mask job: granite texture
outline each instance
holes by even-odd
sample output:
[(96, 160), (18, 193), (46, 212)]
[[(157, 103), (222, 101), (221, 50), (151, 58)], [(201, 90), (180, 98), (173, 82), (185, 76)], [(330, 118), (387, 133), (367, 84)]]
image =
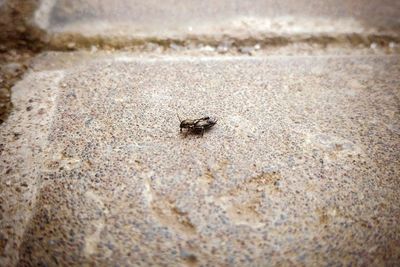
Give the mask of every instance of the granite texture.
[[(151, 265), (172, 266), (255, 266), (275, 265), (296, 266), (316, 265), (394, 266), (400, 263), (400, 164), (400, 61), (398, 56), (279, 56), (258, 58), (242, 57), (183, 57), (139, 58), (117, 53), (104, 57), (88, 56), (63, 65), (49, 63), (57, 57), (63, 63), (64, 53), (42, 54), (22, 81), (16, 85), (12, 96), (15, 107), (9, 118), (0, 128), (1, 148), (1, 189), (0, 265), (69, 266)], [(218, 118), (218, 124), (202, 136), (180, 134), (177, 113), (183, 118), (196, 118), (207, 115)]]

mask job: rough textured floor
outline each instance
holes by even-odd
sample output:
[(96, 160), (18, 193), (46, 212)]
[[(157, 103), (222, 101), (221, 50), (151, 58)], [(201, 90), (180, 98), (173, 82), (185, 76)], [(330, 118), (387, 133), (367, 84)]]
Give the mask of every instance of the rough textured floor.
[[(85, 264), (101, 266), (120, 265), (260, 266), (265, 265), (379, 265), (396, 266), (400, 260), (400, 164), (400, 61), (398, 56), (304, 56), (257, 58), (195, 58), (191, 57), (137, 58), (118, 53), (102, 58), (89, 56), (71, 65), (49, 64), (57, 58), (62, 63), (65, 55), (56, 53), (39, 57), (29, 73), (14, 87), (13, 100), (15, 107), (8, 120), (0, 127), (2, 184), (0, 190), (2, 216), (0, 242), (2, 250), (0, 265), (59, 265), (78, 266)], [(218, 119), (217, 125), (202, 137), (180, 134), (177, 113), (183, 118), (195, 118), (210, 114)]]

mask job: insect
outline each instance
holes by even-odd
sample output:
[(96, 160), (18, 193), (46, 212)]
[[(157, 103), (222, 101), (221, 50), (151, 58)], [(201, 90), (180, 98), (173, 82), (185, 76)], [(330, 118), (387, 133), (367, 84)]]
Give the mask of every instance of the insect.
[(202, 137), (206, 129), (208, 129), (214, 126), (217, 122), (217, 120), (212, 118), (208, 116), (197, 119), (189, 119), (181, 120), (178, 114), (178, 118), (180, 122), (180, 132), (182, 132), (182, 129), (187, 129), (186, 134), (186, 136), (189, 132), (195, 134), (201, 134)]

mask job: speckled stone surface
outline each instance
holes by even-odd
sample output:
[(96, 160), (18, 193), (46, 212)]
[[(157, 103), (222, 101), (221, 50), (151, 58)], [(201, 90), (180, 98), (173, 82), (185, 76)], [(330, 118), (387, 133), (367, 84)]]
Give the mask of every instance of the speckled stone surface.
[[(317, 265), (394, 266), (400, 263), (400, 61), (398, 56), (332, 56), (247, 58), (201, 58), (189, 57), (139, 58), (114, 54), (100, 59), (88, 57), (70, 64), (52, 66), (44, 54), (14, 90), (13, 99), (15, 110), (1, 127), (1, 190), (0, 265), (69, 266), (93, 265), (100, 266), (150, 265), (173, 266), (256, 266), (276, 265), (295, 266)], [(202, 137), (180, 134), (177, 113), (184, 118), (195, 118), (210, 114), (218, 119), (218, 124)], [(64, 54), (52, 54), (62, 61)]]

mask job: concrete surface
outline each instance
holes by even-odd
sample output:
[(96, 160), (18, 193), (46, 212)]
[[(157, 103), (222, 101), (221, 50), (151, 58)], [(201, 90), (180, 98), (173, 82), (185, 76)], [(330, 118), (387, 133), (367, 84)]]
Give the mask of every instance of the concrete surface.
[[(400, 56), (281, 56), (257, 58), (243, 57), (139, 57), (116, 52), (108, 56), (80, 53), (70, 62), (72, 53), (46, 53), (39, 56), (29, 72), (14, 88), (12, 97), (15, 108), (0, 130), (1, 150), (1, 199), (0, 265), (71, 266), (89, 265), (104, 266), (114, 265), (213, 266), (317, 265), (394, 266), (400, 262), (400, 164), (400, 116), (399, 112), (400, 82)], [(180, 135), (177, 113), (184, 118), (196, 118), (207, 114), (218, 118), (218, 124), (202, 137)]]
[[(12, 112), (0, 129), (0, 266), (306, 266), (310, 265), (395, 266), (400, 265), (400, 53), (400, 1), (344, 1), (198, 1), (54, 0), (0, 1), (0, 93), (9, 98), (9, 90), (18, 78), (23, 77), (12, 89)], [(179, 134), (178, 113), (181, 118), (196, 118), (210, 114), (218, 119), (217, 125), (202, 137)], [(38, 50), (73, 50), (88, 47), (90, 52), (42, 52), (28, 65), (29, 58)], [(130, 52), (114, 51), (122, 48)]]
[(36, 16), (36, 21), (44, 28), (50, 31), (69, 31), (76, 32), (86, 35), (93, 33), (102, 35), (123, 33), (125, 36), (130, 33), (161, 36), (169, 33), (174, 34), (181, 32), (197, 34), (200, 30), (217, 32), (232, 27), (253, 28), (258, 25), (259, 30), (266, 30), (274, 32), (314, 32), (320, 30), (337, 32), (353, 30), (358, 32), (362, 29), (400, 30), (400, 22), (398, 18), (400, 12), (400, 2), (391, 0), (381, 1), (376, 0), (362, 1), (333, 0), (325, 1), (296, 1), (290, 0), (278, 1), (274, 0), (262, 1), (232, 1), (228, 0), (218, 1), (177, 1), (173, 0), (161, 1), (153, 0), (149, 1), (103, 0), (79, 1), (59, 0), (42, 0)]

